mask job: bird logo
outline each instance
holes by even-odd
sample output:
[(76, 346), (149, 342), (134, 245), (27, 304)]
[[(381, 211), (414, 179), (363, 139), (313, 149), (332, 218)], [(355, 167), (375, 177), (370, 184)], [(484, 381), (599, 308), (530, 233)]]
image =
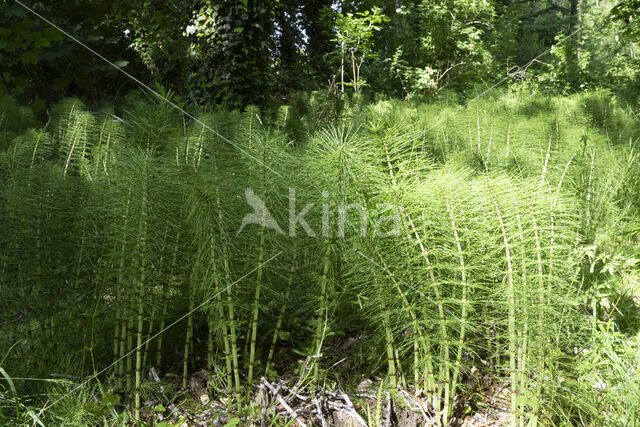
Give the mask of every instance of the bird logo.
[(281, 234), (285, 234), (268, 210), (265, 204), (259, 196), (258, 197), (250, 187), (245, 190), (245, 196), (247, 204), (253, 208), (254, 212), (244, 216), (241, 226), (236, 234), (237, 237), (246, 225), (253, 224), (257, 224), (267, 228), (271, 228)]

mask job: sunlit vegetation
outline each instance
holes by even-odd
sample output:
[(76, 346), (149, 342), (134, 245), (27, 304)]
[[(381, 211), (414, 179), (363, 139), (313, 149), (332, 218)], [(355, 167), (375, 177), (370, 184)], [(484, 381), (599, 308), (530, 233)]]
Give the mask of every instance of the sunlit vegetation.
[[(383, 101), (371, 104), (354, 102), (338, 113), (331, 103), (283, 107), (269, 115), (256, 110), (196, 113), (197, 121), (175, 113), (168, 104), (130, 96), (113, 110), (91, 112), (77, 99), (64, 100), (54, 108), (47, 130), (32, 127), (32, 118), (6, 97), (0, 101), (7, 119), (0, 124), (0, 207), (1, 365), (0, 401), (2, 422), (91, 423), (149, 420), (171, 391), (189, 390), (189, 378), (206, 371), (206, 395), (220, 402), (228, 416), (259, 423), (260, 411), (253, 400), (260, 378), (301, 378), (303, 388), (354, 387), (365, 377), (387, 390), (404, 389), (422, 397), (430, 417), (445, 425), (477, 411), (489, 384), (505, 388), (512, 424), (632, 425), (640, 414), (634, 372), (640, 369), (637, 304), (640, 165), (636, 149), (640, 120), (606, 91), (559, 98), (504, 91), (461, 106), (444, 98), (430, 103)], [(247, 190), (260, 198), (281, 230), (242, 221), (253, 210), (246, 202)], [(313, 206), (291, 233), (290, 208), (295, 193), (294, 217), (312, 202)], [(321, 108), (343, 119), (313, 116)]]

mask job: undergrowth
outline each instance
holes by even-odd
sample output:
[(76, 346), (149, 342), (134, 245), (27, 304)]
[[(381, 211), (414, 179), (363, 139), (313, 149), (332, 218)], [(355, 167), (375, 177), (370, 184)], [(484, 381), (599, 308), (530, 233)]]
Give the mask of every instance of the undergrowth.
[[(65, 100), (54, 108), (45, 130), (36, 127), (33, 118), (6, 98), (0, 99), (0, 288), (3, 299), (1, 347), (0, 412), (3, 422), (67, 425), (145, 421), (174, 403), (167, 396), (189, 399), (189, 378), (206, 371), (205, 395), (222, 402), (229, 420), (256, 421), (261, 416), (252, 399), (260, 378), (299, 378), (310, 388), (329, 384), (356, 385), (364, 378), (376, 380), (376, 390), (412, 389), (440, 424), (458, 423), (479, 401), (477, 377), (506, 387), (512, 424), (575, 425), (634, 425), (640, 413), (636, 370), (640, 369), (638, 297), (639, 169), (637, 150), (640, 120), (607, 93), (595, 92), (558, 99), (505, 91), (462, 106), (443, 99), (429, 104), (393, 101), (323, 105), (303, 97), (269, 115), (254, 109), (197, 113), (198, 121), (175, 114), (168, 105), (132, 95), (114, 110), (91, 113), (77, 100)], [(362, 413), (369, 420), (379, 419), (379, 404)], [(256, 221), (243, 221), (255, 209)], [(275, 414), (272, 423), (285, 423)]]

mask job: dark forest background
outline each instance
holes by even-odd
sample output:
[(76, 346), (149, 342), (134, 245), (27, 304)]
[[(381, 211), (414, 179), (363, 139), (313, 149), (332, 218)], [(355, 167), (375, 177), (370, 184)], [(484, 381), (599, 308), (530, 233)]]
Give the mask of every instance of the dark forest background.
[[(202, 105), (223, 104), (228, 107), (265, 106), (289, 102), (296, 92), (308, 94), (316, 90), (370, 97), (401, 97), (432, 96), (448, 88), (464, 95), (492, 85), (507, 77), (511, 84), (531, 86), (534, 90), (565, 93), (604, 86), (629, 98), (638, 92), (638, 0), (626, 0), (618, 4), (605, 0), (459, 0), (421, 1), (391, 0), (339, 1), (325, 0), (201, 1), (186, 0), (24, 2), (33, 10), (132, 75), (181, 103)], [(76, 95), (91, 105), (111, 104), (122, 93), (135, 88), (136, 83), (16, 2), (0, 2), (0, 90), (41, 112), (52, 101)]]

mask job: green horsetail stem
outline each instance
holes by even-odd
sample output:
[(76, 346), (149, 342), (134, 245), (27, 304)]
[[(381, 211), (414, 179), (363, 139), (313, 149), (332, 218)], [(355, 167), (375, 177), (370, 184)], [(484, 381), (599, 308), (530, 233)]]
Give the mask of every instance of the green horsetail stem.
[(548, 168), (548, 164), (551, 156), (551, 150), (553, 135), (550, 135), (549, 138), (548, 145), (542, 170), (540, 182), (543, 183), (545, 182), (547, 172)]
[[(77, 129), (77, 127), (73, 133), (73, 141), (70, 148), (66, 159), (64, 164), (63, 175), (66, 175), (71, 159), (73, 153), (76, 145), (78, 141), (79, 133)], [(73, 105), (70, 114), (70, 118), (68, 122), (69, 126), (70, 126), (72, 122), (71, 118), (73, 110), (74, 106), (76, 105)]]
[(296, 269), (297, 249), (296, 241), (294, 238), (292, 246), (292, 254), (290, 267), (287, 282), (287, 286), (283, 300), (283, 303), (280, 310), (274, 333), (267, 358), (266, 370), (268, 376), (272, 366), (272, 362), (277, 342), (280, 332), (285, 314), (291, 292)]
[[(250, 342), (249, 365), (247, 381), (250, 388), (252, 384), (255, 360), (255, 354), (257, 334), (260, 300), (260, 296), (263, 278), (263, 267), (265, 251), (265, 231), (266, 210), (262, 211), (260, 238), (258, 260), (258, 264), (256, 274), (256, 280), (252, 314)], [(264, 143), (262, 157), (262, 200), (266, 201), (267, 192), (266, 173), (267, 149), (266, 140)]]
[[(42, 212), (42, 201), (38, 205), (38, 210), (36, 224), (35, 248), (36, 252), (36, 278), (38, 285), (39, 289), (43, 289), (43, 274), (42, 267), (43, 263), (42, 248), (42, 218), (41, 220)], [(50, 365), (50, 352), (45, 352), (44, 359), (43, 369)], [(46, 327), (43, 321), (42, 327)], [(46, 329), (44, 332), (47, 333)]]
[[(236, 398), (239, 405), (241, 387), (239, 371), (238, 353), (237, 346), (237, 335), (233, 299), (232, 300), (233, 294), (230, 286), (227, 286), (227, 296), (228, 316), (232, 357), (232, 361), (234, 376), (234, 382)], [(224, 260), (225, 274), (225, 279), (227, 283), (231, 283), (230, 270), (228, 258), (226, 255)]]
[[(94, 162), (94, 176), (97, 175), (100, 164), (101, 164), (102, 150), (103, 135), (105, 131), (105, 128), (111, 120), (109, 118), (105, 118), (103, 121), (100, 132), (98, 138), (97, 153), (97, 157)], [(111, 136), (111, 132), (108, 132), (107, 141), (107, 148), (110, 144)]]
[(407, 388), (407, 384), (404, 372), (402, 366), (397, 348), (394, 348), (394, 353), (398, 371), (399, 381), (403, 388)]
[[(151, 338), (153, 334), (156, 317), (157, 306), (153, 304), (153, 306), (149, 322), (149, 327), (147, 335), (147, 340), (145, 341), (143, 355), (142, 366), (145, 367), (147, 366), (148, 353), (149, 353)], [(158, 263), (161, 267), (163, 264), (167, 239), (167, 235), (169, 230), (169, 226), (167, 226), (162, 241), (162, 247), (160, 253), (161, 254)]]
[[(456, 247), (460, 265), (462, 287), (461, 310), (461, 318), (460, 316), (461, 327), (458, 342), (458, 350), (456, 356), (455, 365), (451, 382), (451, 392), (455, 395), (457, 387), (457, 383), (462, 359), (463, 346), (465, 338), (466, 326), (468, 312), (467, 305), (467, 300), (468, 286), (466, 274), (466, 265), (464, 261), (463, 251), (456, 224), (453, 210), (449, 202), (445, 201), (446, 206), (455, 240)], [(447, 414), (452, 410), (452, 402), (445, 400), (445, 410)], [(444, 423), (448, 417), (443, 416)]]
[[(218, 258), (216, 254), (216, 225), (212, 215), (208, 225), (208, 234), (206, 238), (206, 243), (209, 252), (208, 265), (212, 272), (211, 281), (214, 294), (208, 311), (208, 325), (209, 331), (207, 339), (207, 371), (209, 387), (212, 383), (214, 363), (214, 340), (216, 332), (216, 321), (221, 329), (224, 348), (224, 356), (226, 368), (228, 393), (231, 394), (233, 385), (232, 380), (231, 353), (228, 332), (228, 323), (225, 316), (220, 276), (218, 265)], [(205, 191), (199, 188), (198, 193), (205, 204), (208, 212), (212, 214), (218, 210), (219, 200), (219, 196), (216, 194), (216, 203), (215, 205)], [(216, 192), (219, 191), (216, 185)]]
[[(396, 358), (393, 345), (393, 336), (391, 328), (390, 318), (388, 308), (382, 297), (381, 302), (381, 306), (383, 314), (383, 327), (385, 331), (385, 347), (387, 355), (388, 373), (390, 385), (395, 389), (397, 387), (398, 381), (399, 366), (396, 367)], [(364, 204), (365, 212), (369, 212), (369, 208), (368, 199), (363, 181), (361, 176), (359, 180), (361, 194)], [(384, 294), (382, 285), (379, 280), (374, 279), (380, 295)], [(414, 356), (418, 358), (418, 345), (417, 340), (414, 340)], [(417, 386), (420, 379), (416, 378), (415, 381)], [(418, 366), (417, 359), (414, 362), (415, 366)], [(413, 371), (416, 373), (419, 371), (415, 370)], [(400, 363), (398, 359), (397, 363)]]
[[(163, 301), (161, 317), (161, 321), (159, 330), (164, 332), (167, 313), (170, 286), (174, 283), (175, 275), (173, 273), (177, 263), (177, 256), (179, 247), (180, 231), (177, 231), (176, 234), (172, 259), (170, 266), (170, 276), (168, 282), (163, 285)], [(156, 350), (156, 366), (159, 370), (162, 360), (162, 356), (163, 338), (164, 334), (159, 334)]]
[[(424, 377), (423, 381), (425, 385), (425, 394), (432, 397), (435, 393), (435, 379), (433, 369), (433, 364), (431, 350), (431, 342), (427, 335), (423, 334), (422, 328), (420, 326), (416, 312), (413, 306), (408, 299), (406, 294), (389, 268), (381, 253), (374, 247), (377, 256), (380, 261), (383, 268), (387, 274), (387, 278), (391, 281), (400, 296), (403, 303), (410, 315), (412, 325), (421, 349), (424, 353), (426, 359)], [(414, 366), (414, 372), (417, 378), (421, 375), (419, 366)], [(418, 379), (415, 387), (418, 387)], [(396, 360), (400, 360), (396, 355)]]
[[(545, 317), (547, 298), (544, 280), (544, 272), (542, 258), (542, 250), (539, 229), (537, 225), (534, 209), (529, 193), (526, 193), (531, 218), (535, 241), (536, 259), (538, 282), (538, 297), (537, 318), (538, 349), (541, 355), (539, 363), (538, 382), (536, 386), (536, 396), (537, 394), (535, 414), (537, 416), (540, 408), (540, 404), (546, 369), (546, 352), (545, 350), (546, 344), (543, 333), (543, 320)], [(548, 282), (549, 290), (551, 290), (551, 281)]]
[[(420, 365), (420, 350), (419, 341), (418, 337), (414, 337), (413, 342), (413, 347), (414, 361), (413, 359), (414, 367), (414, 385), (416, 389), (416, 393), (418, 394), (422, 391), (428, 396), (435, 393), (435, 385), (433, 390), (428, 390), (428, 388), (421, 379), (421, 375), (419, 367)], [(422, 386), (425, 390), (421, 390)]]
[(488, 168), (492, 144), (493, 144), (493, 126), (491, 126), (490, 129), (489, 143), (488, 144), (487, 153), (485, 159), (485, 164)]
[[(263, 267), (265, 247), (265, 227), (262, 225), (260, 235), (260, 241), (257, 272), (256, 277), (255, 290), (253, 302), (251, 325), (250, 342), (249, 367), (247, 380), (249, 385), (251, 385), (253, 377), (255, 358), (255, 352), (257, 333), (257, 326), (258, 322), (260, 297), (263, 275)], [(263, 210), (263, 217), (262, 221), (264, 224), (265, 217), (265, 213)]]
[(148, 331), (146, 335), (147, 339), (145, 340), (144, 347), (142, 363), (143, 368), (147, 366), (148, 355), (150, 347), (151, 337), (153, 337), (154, 327), (156, 316), (157, 307), (154, 305), (152, 309), (151, 315), (149, 321), (149, 326)]
[(135, 418), (139, 420), (140, 416), (141, 398), (140, 394), (141, 382), (142, 358), (142, 341), (144, 321), (143, 323), (145, 287), (146, 285), (147, 249), (148, 211), (148, 187), (147, 164), (145, 160), (144, 173), (144, 182), (142, 190), (142, 212), (139, 249), (140, 253), (140, 277), (138, 285), (137, 335), (135, 377), (135, 404), (134, 408)]
[(127, 372), (126, 367), (126, 353), (127, 349), (126, 344), (128, 324), (128, 318), (129, 314), (127, 305), (126, 290), (122, 289), (120, 294), (121, 300), (119, 304), (120, 308), (120, 314), (121, 318), (119, 336), (119, 373), (121, 381), (121, 386), (125, 391), (127, 386), (126, 381)]
[[(227, 240), (222, 226), (223, 222), (223, 218), (220, 198), (219, 185), (215, 186), (216, 194), (216, 207), (218, 215), (218, 222), (220, 225), (220, 241), (222, 248), (222, 253), (224, 273), (224, 278), (226, 291), (226, 297), (228, 316), (227, 320), (229, 335), (229, 341), (231, 348), (231, 361), (233, 373), (233, 382), (235, 386), (235, 395), (238, 406), (240, 403), (240, 382), (239, 367), (237, 345), (237, 337), (235, 319), (234, 306), (232, 297), (233, 295), (230, 284), (231, 282), (229, 259), (230, 258)], [(214, 168), (214, 176), (218, 177), (218, 172), (217, 157), (214, 156), (213, 160)], [(231, 387), (231, 382), (229, 382), (228, 387)]]
[(518, 388), (516, 374), (516, 338), (515, 315), (515, 296), (513, 271), (510, 246), (507, 231), (494, 189), (488, 174), (486, 174), (488, 185), (499, 222), (502, 236), (507, 264), (508, 294), (507, 296), (509, 309), (508, 320), (509, 342), (509, 362), (511, 389), (511, 403), (512, 425), (516, 425), (518, 421), (517, 404), (517, 396), (516, 392)]
[(214, 357), (214, 340), (215, 332), (214, 315), (208, 309), (207, 316), (207, 325), (208, 329), (207, 338), (207, 352), (206, 361), (207, 379), (207, 383), (208, 389), (212, 384), (213, 375)]
[[(225, 366), (227, 374), (227, 385), (228, 391), (231, 395), (233, 385), (232, 378), (232, 372), (231, 349), (228, 330), (228, 326), (224, 312), (222, 297), (222, 292), (218, 291), (218, 287), (216, 287), (218, 311), (218, 318), (220, 322), (223, 329), (222, 334), (224, 348), (224, 352)], [(212, 365), (214, 360), (211, 360)]]
[(559, 125), (558, 116), (556, 116), (554, 120), (555, 140), (555, 152), (558, 153), (559, 151), (559, 139), (560, 141)]
[(35, 144), (34, 143), (34, 148), (32, 152), (30, 163), (30, 169), (32, 169), (35, 163), (35, 162), (37, 151), (39, 147), (40, 140), (44, 134), (45, 133), (38, 133), (38, 137)]
[[(233, 379), (236, 402), (240, 405), (240, 389), (241, 385), (240, 381), (237, 345), (237, 335), (235, 319), (235, 313), (233, 301), (233, 293), (230, 285), (231, 281), (231, 270), (229, 262), (229, 252), (227, 239), (222, 224), (224, 224), (219, 189), (219, 185), (216, 185), (216, 208), (218, 215), (218, 221), (220, 225), (220, 241), (222, 248), (222, 254), (224, 272), (224, 276), (226, 292), (226, 299), (227, 303), (229, 339), (231, 348), (231, 361), (233, 373)], [(218, 170), (217, 157), (213, 156), (214, 176), (218, 178)]]
[[(331, 255), (334, 251), (335, 239), (330, 217), (323, 213), (323, 228), (325, 225), (325, 220), (328, 231), (325, 242), (326, 246), (322, 263), (322, 274), (320, 278), (320, 292), (317, 310), (315, 314), (315, 329), (312, 348), (314, 358), (313, 363), (313, 384), (317, 384), (319, 373), (320, 357), (322, 350), (323, 343), (326, 333), (326, 327), (328, 320), (328, 297), (327, 299), (329, 274), (332, 261)], [(339, 166), (343, 159), (344, 152), (341, 147), (339, 151), (339, 156), (335, 163)], [(342, 176), (339, 172), (337, 177), (338, 187), (341, 187), (342, 180)], [(334, 209), (332, 201), (326, 212), (330, 212)]]
[[(398, 376), (400, 368), (396, 366), (396, 357), (394, 352), (393, 337), (388, 307), (383, 298), (381, 298), (381, 306), (383, 314), (383, 326), (385, 333), (385, 346), (387, 358), (388, 372), (389, 380), (391, 387), (396, 388), (398, 383)], [(359, 180), (361, 196), (362, 195), (365, 212), (369, 213), (369, 201), (362, 175)], [(385, 293), (382, 285), (379, 280), (374, 279), (377, 288), (381, 296)], [(418, 357), (417, 340), (414, 340), (414, 356)], [(416, 378), (416, 386), (418, 383), (420, 379)], [(418, 366), (417, 361), (414, 361), (415, 366)], [(413, 371), (417, 373), (417, 369)], [(399, 366), (399, 360), (397, 362)]]
[(126, 391), (128, 392), (132, 391), (133, 383), (133, 366), (131, 354), (131, 350), (133, 349), (133, 326), (134, 322), (133, 313), (132, 298), (128, 297), (127, 301), (128, 307), (128, 316), (125, 333), (126, 337), (126, 347), (125, 351), (126, 359)]
[(78, 291), (80, 279), (81, 269), (82, 264), (85, 251), (86, 241), (86, 215), (82, 215), (82, 222), (80, 234), (81, 234), (80, 244), (80, 248), (78, 256), (74, 268), (74, 272), (73, 287), (74, 291)]
[[(524, 423), (525, 405), (525, 400), (522, 395), (527, 386), (527, 377), (526, 373), (528, 353), (528, 320), (529, 316), (528, 303), (521, 304), (524, 314), (524, 323), (522, 329), (518, 331), (517, 358), (517, 368), (518, 372), (517, 389), (513, 390), (519, 400), (518, 411), (519, 423), (522, 427)], [(528, 290), (527, 281), (527, 268), (526, 261), (524, 232), (517, 195), (510, 178), (507, 178), (509, 183), (515, 210), (515, 215), (518, 227), (518, 234), (521, 247), (520, 251), (521, 265), (521, 278), (524, 290)]]
[(126, 234), (128, 225), (131, 194), (131, 185), (128, 191), (125, 207), (122, 241), (119, 260), (118, 269), (116, 297), (115, 329), (114, 334), (114, 358), (117, 362), (115, 372), (116, 376), (121, 381), (125, 374), (125, 361), (121, 358), (124, 354), (124, 335), (120, 329), (124, 327), (124, 317), (123, 287), (126, 245)]
[[(168, 302), (169, 298), (165, 289), (165, 293), (163, 296), (163, 300), (159, 330), (162, 331), (165, 329), (166, 318), (167, 314)], [(159, 369), (161, 365), (162, 361), (163, 334), (159, 334), (158, 341), (156, 348), (156, 368)]]
[[(371, 241), (371, 246), (379, 259), (383, 268), (387, 274), (388, 279), (391, 280), (399, 294), (405, 308), (410, 314), (412, 322), (412, 327), (414, 331), (413, 343), (414, 347), (414, 384), (419, 394), (421, 382), (424, 387), (424, 391), (427, 396), (432, 396), (435, 400), (435, 381), (431, 350), (431, 344), (428, 337), (423, 336), (416, 313), (408, 298), (393, 275), (382, 255), (377, 248), (375, 242)], [(391, 346), (391, 350), (395, 353), (395, 361), (404, 387), (406, 387), (406, 379), (401, 369), (401, 364), (398, 351)], [(368, 199), (364, 190), (365, 186), (361, 177), (360, 182), (362, 193), (364, 199), (365, 209), (369, 211)], [(426, 361), (423, 372), (421, 374), (419, 359), (420, 350), (423, 351)], [(386, 330), (387, 342), (390, 342), (392, 338), (390, 330)], [(388, 314), (385, 310), (386, 319), (388, 320)], [(406, 239), (411, 240), (409, 234)], [(391, 177), (395, 179), (392, 173)], [(422, 382), (420, 379), (422, 374)]]
[(582, 147), (579, 147), (573, 154), (565, 166), (562, 173), (558, 183), (555, 195), (556, 198), (558, 198), (562, 186), (566, 175), (573, 161), (577, 155), (582, 149)]
[[(391, 387), (395, 389), (397, 386), (397, 374), (394, 354), (393, 341), (393, 337), (390, 325), (390, 321), (389, 312), (387, 306), (382, 301), (381, 307), (383, 314), (383, 327), (385, 331), (385, 345), (387, 358), (389, 382)], [(381, 287), (380, 283), (376, 280), (378, 287)]]
[[(219, 277), (219, 272), (217, 266), (217, 260), (215, 256), (214, 239), (213, 229), (212, 227), (211, 237), (211, 256), (210, 261), (213, 269), (214, 281), (214, 290), (216, 297), (216, 301), (218, 320), (222, 328), (222, 336), (224, 348), (224, 356), (227, 375), (227, 383), (228, 391), (231, 395), (232, 387), (232, 377), (231, 354), (228, 332), (228, 326), (226, 321), (222, 299), (222, 290), (220, 290)], [(210, 346), (209, 350), (207, 367), (209, 379), (211, 381), (213, 365), (213, 337), (212, 318), (209, 325), (210, 328), (209, 337)]]
[[(407, 221), (410, 227), (412, 235), (419, 247), (421, 255), (425, 263), (435, 295), (439, 318), (439, 331), (441, 336), (443, 356), (442, 368), (439, 373), (440, 382), (444, 381), (445, 385), (444, 393), (445, 397), (445, 402), (448, 402), (450, 390), (450, 365), (448, 335), (446, 328), (443, 305), (439, 286), (435, 278), (428, 251), (424, 245), (423, 240), (414, 223), (413, 219), (402, 202), (399, 192), (390, 153), (388, 146), (387, 141), (383, 139), (386, 161), (389, 172), (392, 190), (401, 210)], [(441, 401), (440, 396), (441, 392), (439, 384), (433, 403), (436, 412), (440, 414)]]
[(330, 229), (329, 234), (328, 242), (323, 259), (323, 269), (320, 284), (319, 306), (318, 311), (316, 314), (316, 324), (313, 345), (313, 350), (315, 358), (314, 360), (313, 383), (317, 385), (317, 381), (319, 373), (319, 359), (322, 349), (322, 345), (325, 334), (325, 329), (326, 309), (327, 303), (326, 299), (327, 291), (327, 283), (331, 259), (332, 246), (333, 242), (332, 233)]
[(189, 351), (192, 338), (193, 320), (193, 316), (192, 312), (195, 305), (195, 298), (193, 286), (189, 285), (189, 311), (186, 329), (186, 334), (183, 353), (183, 371), (182, 386), (185, 391), (187, 388), (188, 374)]

